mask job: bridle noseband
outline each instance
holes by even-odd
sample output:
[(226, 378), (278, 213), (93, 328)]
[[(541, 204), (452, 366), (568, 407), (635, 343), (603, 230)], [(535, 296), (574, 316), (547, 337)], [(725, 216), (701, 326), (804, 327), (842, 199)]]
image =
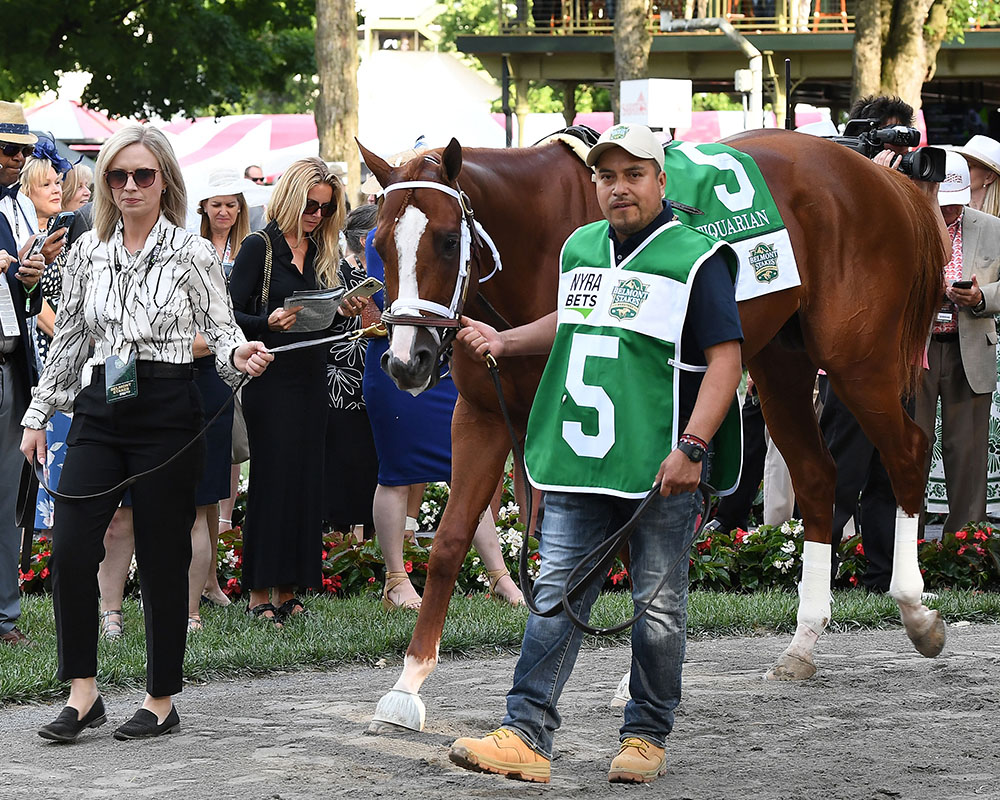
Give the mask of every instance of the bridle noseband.
[[(438, 341), (435, 363), (440, 364), (449, 359), (452, 342), (461, 325), (459, 319), (467, 298), (473, 254), (473, 245), (480, 249), (484, 244), (489, 248), (494, 262), (494, 271), (478, 281), (483, 284), (503, 269), (498, 249), (490, 236), (476, 219), (468, 196), (460, 189), (432, 181), (414, 180), (392, 184), (384, 189), (384, 196), (394, 191), (422, 189), (430, 189), (444, 193), (456, 199), (461, 209), (459, 269), (453, 294), (448, 306), (418, 297), (397, 298), (381, 318), (391, 330), (392, 325), (412, 326), (429, 329)], [(438, 381), (440, 370), (432, 370), (431, 387)]]

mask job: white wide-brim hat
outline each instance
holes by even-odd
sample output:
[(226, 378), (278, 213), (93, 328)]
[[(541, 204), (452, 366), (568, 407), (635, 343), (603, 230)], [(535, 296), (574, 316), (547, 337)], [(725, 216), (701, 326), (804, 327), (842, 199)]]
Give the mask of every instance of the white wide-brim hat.
[(982, 135), (975, 135), (965, 145), (948, 148), (978, 162), (1000, 176), (1000, 142), (990, 137)]
[(940, 182), (938, 190), (938, 202), (940, 206), (966, 205), (971, 201), (970, 182), (970, 175), (967, 162), (960, 154), (953, 150), (946, 152), (945, 178)]
[(227, 168), (219, 168), (208, 174), (207, 178), (193, 180), (188, 193), (189, 202), (196, 207), (200, 206), (204, 201), (213, 197), (243, 195), (248, 206), (258, 206), (267, 205), (274, 187), (260, 185), (244, 177), (236, 170)]

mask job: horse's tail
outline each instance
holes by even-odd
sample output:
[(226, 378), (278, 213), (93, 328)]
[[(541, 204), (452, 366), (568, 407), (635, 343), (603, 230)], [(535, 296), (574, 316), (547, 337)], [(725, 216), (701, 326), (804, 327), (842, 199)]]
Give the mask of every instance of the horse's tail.
[(913, 278), (904, 309), (902, 333), (898, 361), (898, 370), (905, 395), (912, 395), (918, 386), (922, 376), (924, 351), (934, 315), (940, 303), (943, 269), (950, 256), (942, 236), (944, 229), (937, 209), (932, 206), (927, 197), (917, 190), (912, 190), (903, 194), (908, 199), (914, 224), (913, 229), (915, 261)]

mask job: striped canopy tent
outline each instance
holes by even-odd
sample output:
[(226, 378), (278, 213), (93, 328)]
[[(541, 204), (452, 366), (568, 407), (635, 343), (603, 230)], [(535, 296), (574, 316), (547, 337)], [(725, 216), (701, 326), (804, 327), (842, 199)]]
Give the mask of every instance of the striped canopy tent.
[(30, 129), (52, 134), (56, 139), (67, 143), (75, 151), (96, 153), (104, 141), (126, 123), (113, 119), (101, 112), (87, 108), (75, 100), (57, 99), (43, 102), (26, 109), (25, 113)]
[(274, 115), (236, 115), (218, 118), (208, 117), (167, 123), (161, 126), (174, 148), (186, 180), (203, 179), (216, 168), (237, 169), (241, 175), (248, 165), (259, 165), (269, 179), (277, 178), (294, 160), (318, 154), (318, 137), (314, 119), (311, 114), (278, 114)]

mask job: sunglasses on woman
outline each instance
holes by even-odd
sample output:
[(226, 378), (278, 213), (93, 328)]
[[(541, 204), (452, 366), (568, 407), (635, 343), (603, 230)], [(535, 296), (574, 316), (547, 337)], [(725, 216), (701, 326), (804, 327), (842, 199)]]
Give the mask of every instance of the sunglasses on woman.
[(112, 189), (116, 190), (124, 188), (130, 176), (132, 177), (135, 184), (138, 188), (149, 188), (154, 182), (159, 169), (147, 168), (141, 168), (133, 171), (129, 171), (118, 169), (107, 170), (104, 175), (107, 185)]
[(318, 209), (322, 217), (327, 218), (333, 216), (337, 208), (337, 204), (333, 201), (321, 204), (313, 199), (308, 199), (305, 205), (303, 215), (314, 215)]
[(0, 143), (0, 152), (2, 152), (5, 157), (13, 157), (19, 152), (26, 158), (32, 156), (36, 145), (23, 145), (11, 143)]

